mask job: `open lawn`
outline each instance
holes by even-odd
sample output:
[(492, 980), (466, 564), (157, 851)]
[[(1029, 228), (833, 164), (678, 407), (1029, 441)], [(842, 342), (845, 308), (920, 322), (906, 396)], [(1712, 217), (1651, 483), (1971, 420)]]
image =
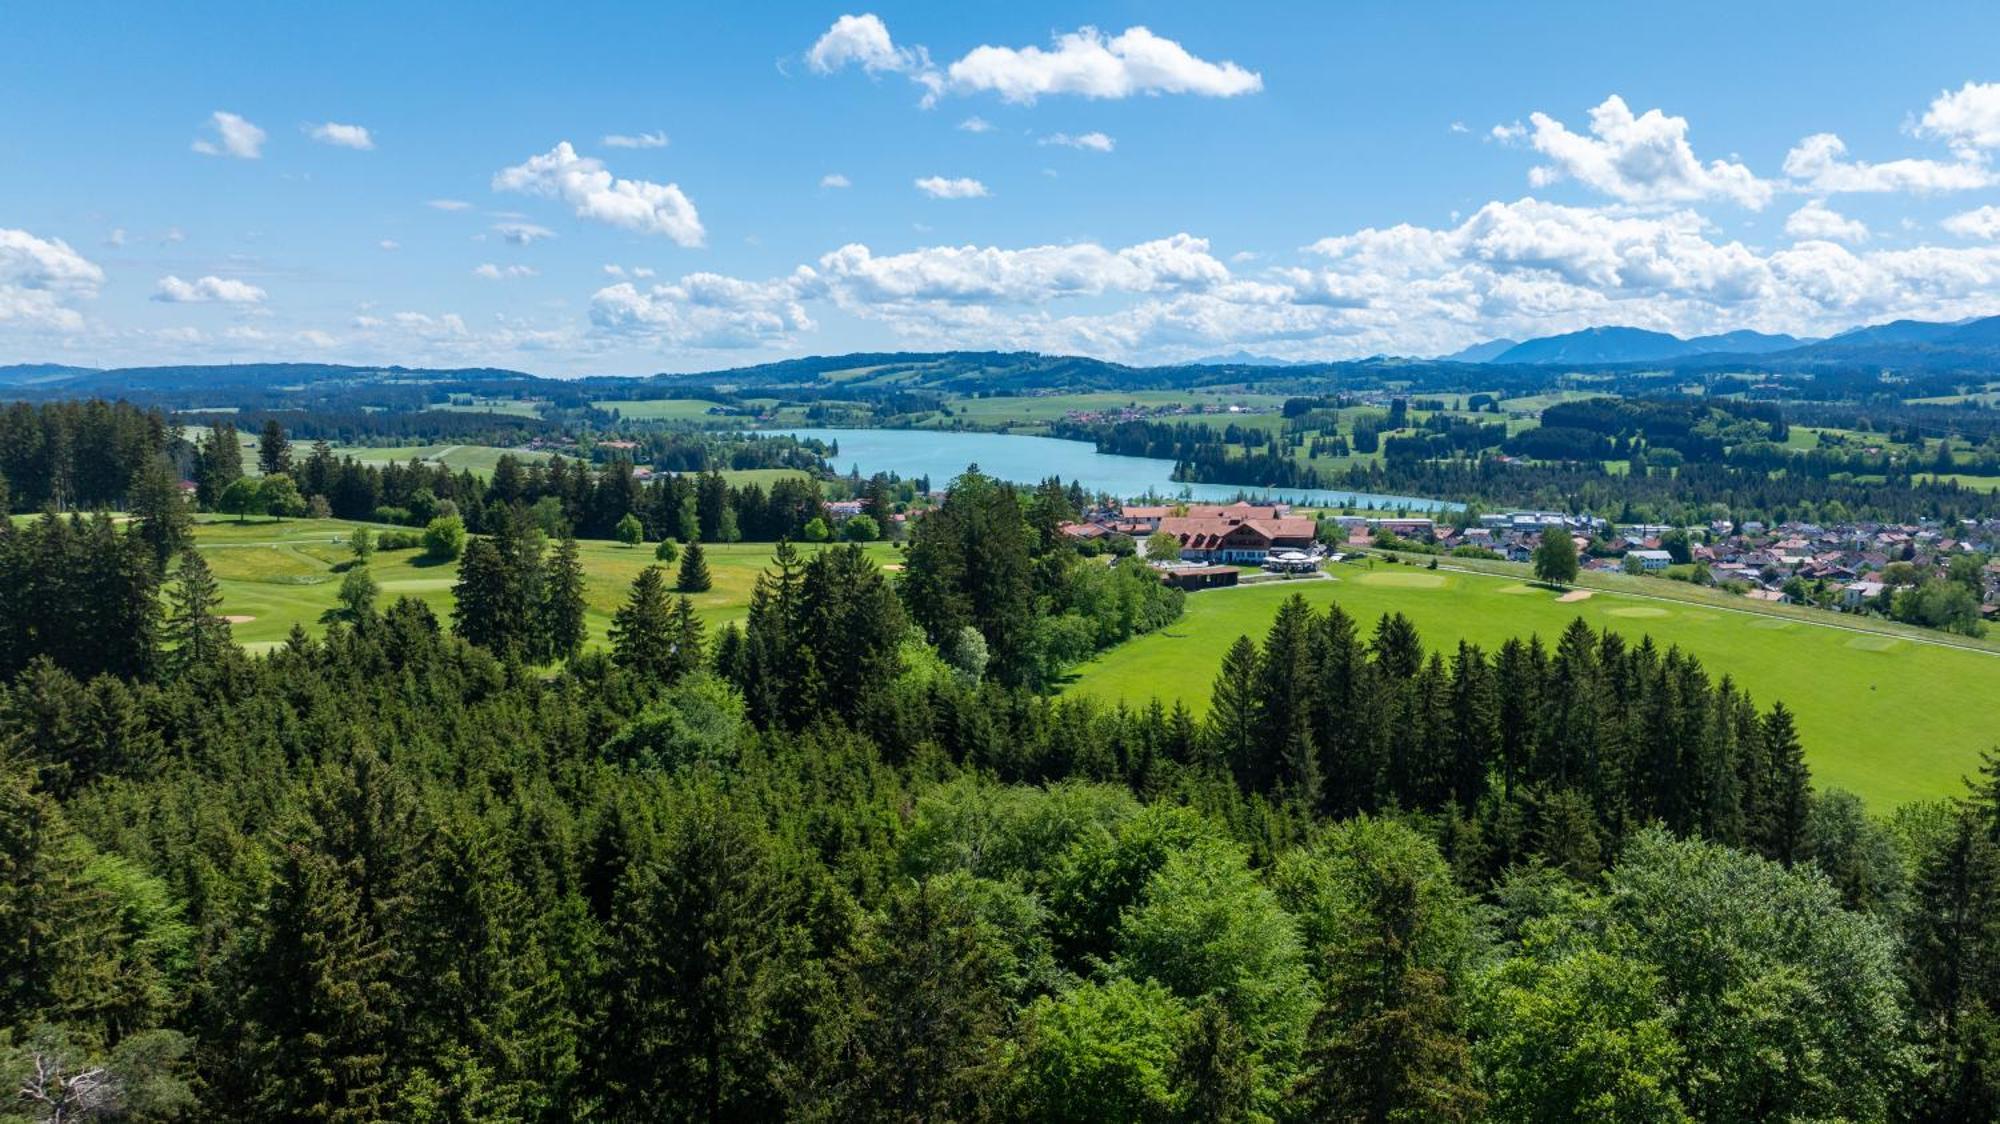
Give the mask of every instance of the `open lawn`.
[(495, 414), (531, 418), (538, 418), (547, 401), (510, 398), (474, 397), (467, 401), (455, 401), (431, 405), (428, 409), (449, 412)]
[(1401, 611), (1416, 624), (1428, 646), (1449, 649), (1462, 638), (1492, 649), (1508, 637), (1538, 633), (1550, 644), (1577, 615), (1597, 629), (1610, 627), (1635, 642), (1647, 634), (1659, 645), (1677, 645), (1699, 657), (1712, 675), (1731, 675), (1765, 707), (1779, 699), (1795, 711), (1817, 784), (1852, 789), (1880, 811), (1915, 800), (1959, 795), (1981, 752), (2000, 743), (1989, 700), (2000, 698), (2000, 656), (1987, 651), (1939, 646), (1881, 632), (1858, 633), (1833, 626), (1845, 622), (1732, 611), (1720, 605), (1662, 602), (1614, 591), (1597, 591), (1587, 600), (1560, 603), (1554, 592), (1511, 576), (1425, 570), (1382, 564), (1336, 566), (1337, 581), (1282, 582), (1192, 594), (1182, 621), (1104, 654), (1080, 668), (1070, 690), (1109, 699), (1179, 698), (1204, 711), (1223, 652), (1239, 634), (1261, 639), (1280, 601), (1298, 591), (1317, 607), (1336, 600), (1370, 630), (1381, 613)]
[(1275, 411), (1284, 401), (1283, 396), (1251, 393), (1220, 393), (1197, 391), (1142, 391), (1096, 392), (1037, 396), (953, 397), (949, 402), (953, 418), (933, 417), (933, 423), (947, 425), (953, 420), (984, 427), (1013, 426), (1041, 426), (1061, 419), (1071, 412), (1115, 411), (1131, 407), (1150, 409), (1183, 405), (1202, 405), (1211, 409), (1233, 405), (1271, 412), (1230, 418), (1222, 416), (1203, 417), (1221, 424), (1233, 420), (1243, 425), (1278, 425), (1283, 421)]
[[(197, 544), (222, 587), (222, 614), (255, 619), (233, 624), (234, 639), (253, 651), (265, 651), (281, 642), (295, 623), (317, 632), (321, 614), (333, 607), (349, 556), (346, 540), (358, 524), (341, 520), (220, 521), (204, 518), (197, 528)], [(755, 577), (770, 564), (773, 543), (741, 543), (704, 546), (714, 588), (693, 598), (701, 616), (712, 628), (744, 618)], [(652, 543), (634, 549), (609, 542), (585, 541), (580, 544), (587, 575), (586, 592), (591, 644), (605, 644), (611, 617), (641, 569), (654, 563)], [(457, 564), (432, 564), (421, 559), (421, 550), (378, 551), (370, 567), (381, 589), (379, 608), (406, 594), (423, 600), (448, 624)], [(867, 548), (877, 562), (890, 562), (899, 556), (892, 545), (877, 542)], [(806, 556), (821, 548), (802, 543), (798, 549)]]
[(634, 420), (683, 420), (709, 418), (708, 411), (719, 404), (712, 401), (700, 399), (646, 399), (642, 400), (604, 400), (591, 402), (594, 408), (602, 410), (615, 410), (624, 418)]
[(355, 458), (359, 462), (378, 465), (387, 463), (408, 464), (413, 458), (432, 463), (442, 463), (455, 471), (468, 470), (481, 477), (490, 475), (501, 456), (510, 453), (524, 463), (545, 459), (549, 454), (537, 451), (515, 450), (485, 445), (425, 445), (421, 446), (342, 446), (335, 449), (336, 456)]

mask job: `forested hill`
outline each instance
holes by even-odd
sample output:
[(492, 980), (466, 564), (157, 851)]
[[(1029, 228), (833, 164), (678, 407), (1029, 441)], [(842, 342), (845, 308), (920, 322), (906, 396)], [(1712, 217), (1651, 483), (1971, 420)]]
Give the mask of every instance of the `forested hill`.
[(1899, 398), (1956, 394), (1959, 383), (2000, 377), (2000, 317), (1954, 324), (1898, 321), (1787, 348), (1787, 338), (1740, 333), (1690, 340), (1632, 329), (1605, 328), (1523, 342), (1481, 362), (1477, 348), (1443, 359), (1374, 358), (1277, 366), (1253, 357), (1137, 367), (1080, 356), (982, 351), (856, 353), (790, 358), (751, 366), (690, 373), (608, 374), (568, 379), (498, 368), (430, 368), (300, 363), (165, 366), (98, 369), (34, 362), (0, 368), (0, 398), (43, 400), (102, 396), (170, 409), (420, 409), (455, 395), (532, 398), (571, 408), (593, 400), (659, 397), (710, 389), (776, 391), (799, 397), (1139, 390), (1251, 385), (1279, 393), (1315, 393), (1328, 387), (1426, 392), (1538, 393), (1575, 374), (1596, 377), (1624, 393), (1679, 393), (1689, 378), (1739, 380), (1763, 396), (1825, 398), (1889, 394)]

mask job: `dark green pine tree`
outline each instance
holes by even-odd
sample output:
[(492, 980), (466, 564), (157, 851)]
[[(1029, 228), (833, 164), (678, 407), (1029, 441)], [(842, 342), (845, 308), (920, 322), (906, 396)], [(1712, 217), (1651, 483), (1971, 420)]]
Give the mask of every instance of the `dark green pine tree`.
[(1766, 792), (1767, 806), (1760, 849), (1766, 856), (1789, 865), (1801, 858), (1811, 800), (1811, 780), (1791, 712), (1780, 702), (1774, 702), (1762, 723), (1763, 753), (1770, 779)]
[(1256, 1066), (1247, 1042), (1221, 1002), (1212, 996), (1203, 1000), (1176, 1050), (1171, 1075), (1172, 1086), (1178, 1093), (1173, 1119), (1178, 1124), (1234, 1124), (1262, 1118), (1255, 1114)]
[(232, 645), (229, 622), (216, 612), (222, 602), (219, 587), (200, 551), (190, 549), (182, 552), (168, 592), (168, 612), (165, 632), (169, 648), (168, 663), (177, 674), (185, 674), (191, 669), (213, 666)]
[(1314, 694), (1316, 705), (1312, 720), (1320, 747), (1326, 810), (1331, 814), (1344, 815), (1378, 806), (1383, 772), (1377, 721), (1376, 675), (1354, 621), (1338, 604), (1330, 604), (1317, 621), (1313, 638), (1314, 657), (1318, 678)]
[(514, 635), (514, 623), (506, 619), (509, 581), (504, 560), (491, 540), (482, 536), (467, 540), (454, 587), (453, 631), (468, 642), (504, 655)]
[(852, 1002), (855, 1042), (848, 1052), (852, 1067), (837, 1083), (844, 1095), (834, 1114), (838, 1118), (877, 1121), (953, 1120), (975, 1118), (994, 1093), (1002, 1073), (1004, 1005), (996, 986), (998, 966), (969, 897), (932, 879), (894, 891), (880, 918), (857, 948), (851, 968), (856, 993)]
[(668, 629), (672, 647), (667, 673), (667, 681), (674, 682), (703, 668), (706, 646), (705, 626), (697, 615), (690, 597), (682, 595), (674, 599), (669, 616)]
[(657, 566), (646, 566), (634, 581), (625, 603), (614, 614), (610, 630), (614, 662), (646, 680), (661, 683), (673, 682), (677, 668), (675, 623), (666, 588), (663, 570)]
[(105, 1017), (129, 1005), (116, 991), (136, 981), (118, 979), (128, 968), (116, 951), (121, 922), (102, 892), (85, 875), (91, 850), (76, 838), (55, 798), (36, 789), (33, 770), (25, 760), (0, 761), (0, 1026), (21, 1028), (37, 1023), (69, 1023), (91, 1034), (103, 1033)]
[(682, 553), (676, 580), (676, 589), (683, 593), (698, 593), (708, 591), (712, 585), (712, 579), (706, 563), (701, 543), (697, 540), (688, 542)]
[(163, 572), (175, 554), (191, 546), (193, 539), (193, 517), (183, 496), (170, 462), (163, 456), (150, 458), (135, 475), (129, 493), (128, 508), (134, 519), (136, 533), (146, 542), (158, 571)]
[(582, 903), (540, 900), (508, 869), (507, 841), (483, 821), (468, 816), (443, 823), (432, 850), (437, 859), (426, 866), (412, 896), (409, 979), (423, 983), (409, 988), (410, 1010), (405, 1019), (413, 1063), (424, 1069), (424, 1079), (406, 1082), (396, 1116), (407, 1119), (530, 1121), (550, 1118), (575, 1095), (569, 1084), (578, 1071), (577, 1013), (569, 1008), (564, 979), (552, 957), (545, 934), (573, 923)]
[(1281, 786), (1297, 801), (1309, 789), (1315, 802), (1303, 805), (1315, 810), (1320, 779), (1311, 726), (1315, 680), (1311, 640), (1312, 614), (1302, 595), (1294, 594), (1279, 607), (1259, 655), (1256, 677), (1258, 723), (1256, 739), (1252, 743), (1236, 747), (1238, 779), (1248, 791), (1269, 793)]
[(261, 474), (267, 476), (290, 473), (292, 461), (290, 442), (282, 426), (274, 417), (266, 421), (260, 434), (258, 448), (258, 461)]
[(601, 983), (609, 1003), (591, 1051), (591, 1080), (603, 1091), (599, 1111), (610, 1119), (644, 1121), (665, 1119), (710, 1121), (776, 1119), (784, 1115), (768, 1070), (782, 1060), (762, 1040), (779, 1016), (772, 1003), (795, 968), (800, 928), (788, 914), (790, 896), (775, 870), (768, 840), (750, 817), (732, 807), (718, 791), (704, 787), (682, 798), (667, 817), (657, 854), (629, 869), (620, 884), (608, 926), (607, 959)]
[(1912, 1119), (1961, 1122), (2000, 1120), (2000, 985), (2000, 849), (1991, 838), (1979, 807), (1968, 808), (1919, 858), (1908, 915), (1904, 923), (1905, 966), (1918, 1032), (1937, 1069), (1932, 1078), (1918, 1086), (1919, 1103)]
[(761, 726), (782, 725), (799, 708), (795, 693), (801, 679), (801, 664), (808, 654), (798, 639), (805, 565), (789, 540), (781, 539), (775, 549), (772, 567), (759, 574), (753, 589), (738, 656), (723, 665), (742, 691), (752, 720)]
[(575, 537), (565, 533), (548, 559), (543, 583), (541, 634), (547, 658), (566, 660), (580, 652), (587, 633), (585, 615), (585, 573)]
[(1409, 679), (1422, 669), (1424, 657), (1421, 640), (1413, 623), (1401, 613), (1385, 614), (1379, 620), (1373, 645), (1374, 664), (1380, 673), (1392, 680)]
[(217, 420), (199, 442), (195, 466), (198, 502), (205, 510), (216, 510), (224, 489), (231, 483), (243, 476), (242, 448), (233, 424)]
[(1254, 751), (1261, 742), (1263, 732), (1258, 708), (1257, 675), (1258, 654), (1254, 643), (1246, 636), (1239, 636), (1226, 653), (1214, 686), (1203, 739), (1206, 746), (1203, 764), (1210, 767), (1228, 767), (1236, 776), (1240, 785), (1246, 783), (1247, 771), (1242, 767), (1245, 753)]
[(236, 1003), (236, 1022), (243, 1038), (224, 1064), (231, 1072), (223, 1087), (249, 1117), (277, 1120), (373, 1121), (384, 1118), (390, 1073), (386, 1039), (393, 1028), (394, 1001), (389, 952), (361, 902), (354, 860), (344, 863), (300, 840), (282, 848)]
[(1450, 798), (1462, 808), (1472, 808), (1486, 794), (1490, 771), (1498, 757), (1499, 705), (1495, 671), (1479, 647), (1461, 641), (1454, 658), (1451, 675), (1451, 715), (1448, 733), (1450, 752), (1448, 786)]
[(852, 723), (871, 700), (886, 694), (900, 671), (900, 649), (907, 625), (900, 601), (886, 576), (858, 545), (825, 548), (806, 565), (799, 590), (799, 618), (796, 627), (800, 673), (792, 685), (792, 705), (786, 714), (791, 725), (800, 729), (822, 716), (838, 716)]

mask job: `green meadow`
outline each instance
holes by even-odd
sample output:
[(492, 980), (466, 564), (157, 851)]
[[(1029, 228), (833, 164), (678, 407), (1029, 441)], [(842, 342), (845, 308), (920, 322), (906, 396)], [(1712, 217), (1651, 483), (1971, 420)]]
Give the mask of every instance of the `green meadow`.
[(1401, 611), (1415, 623), (1428, 645), (1448, 650), (1463, 638), (1492, 650), (1508, 637), (1537, 633), (1550, 644), (1579, 615), (1595, 629), (1611, 628), (1636, 643), (1642, 636), (1694, 653), (1713, 676), (1731, 675), (1765, 707), (1779, 699), (1795, 710), (1817, 784), (1853, 790), (1879, 809), (1964, 792), (1962, 780), (1978, 767), (1981, 752), (2000, 744), (1989, 701), (2000, 698), (2000, 656), (1983, 650), (1942, 646), (1880, 632), (1859, 632), (1792, 616), (1736, 611), (1716, 605), (1664, 602), (1624, 593), (1595, 590), (1588, 599), (1562, 603), (1552, 591), (1512, 577), (1389, 566), (1339, 566), (1336, 581), (1283, 582), (1193, 594), (1183, 620), (1158, 633), (1143, 636), (1080, 667), (1069, 690), (1112, 700), (1182, 699), (1195, 711), (1205, 710), (1223, 653), (1239, 634), (1261, 639), (1280, 601), (1297, 591), (1317, 607), (1336, 601), (1370, 631), (1380, 614)]
[[(264, 651), (282, 642), (296, 623), (317, 632), (322, 614), (337, 605), (336, 595), (351, 555), (346, 543), (357, 523), (337, 520), (204, 521), (197, 528), (197, 544), (222, 588), (221, 613), (240, 619), (232, 622), (233, 637), (251, 651)], [(713, 628), (745, 617), (755, 577), (771, 564), (772, 543), (741, 543), (704, 546), (714, 588), (692, 597), (703, 619)], [(635, 548), (607, 542), (585, 540), (580, 545), (586, 572), (586, 597), (591, 643), (605, 643), (611, 617), (641, 569), (654, 563), (654, 543)], [(457, 563), (430, 563), (414, 550), (376, 551), (370, 569), (381, 590), (378, 608), (406, 595), (420, 598), (448, 623)], [(899, 554), (891, 544), (875, 543), (866, 548), (878, 562), (893, 565)], [(808, 556), (819, 547), (802, 543), (800, 552)]]
[(590, 403), (594, 408), (602, 410), (615, 410), (624, 418), (634, 420), (687, 420), (709, 418), (708, 411), (719, 404), (713, 401), (698, 399), (646, 399), (642, 400), (601, 400)]

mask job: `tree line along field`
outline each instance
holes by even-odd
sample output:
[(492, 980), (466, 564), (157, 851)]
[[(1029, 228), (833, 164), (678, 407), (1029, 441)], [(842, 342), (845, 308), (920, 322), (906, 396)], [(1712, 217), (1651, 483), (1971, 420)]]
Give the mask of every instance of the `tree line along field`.
[[(1447, 646), (1462, 638), (1491, 648), (1510, 636), (1538, 633), (1549, 644), (1572, 619), (1691, 651), (1717, 675), (1731, 674), (1764, 705), (1782, 700), (1796, 712), (1818, 783), (1854, 790), (1878, 808), (1955, 794), (1997, 734), (1977, 700), (2000, 697), (2000, 653), (1934, 644), (1878, 631), (1854, 631), (1809, 619), (1595, 589), (1588, 599), (1568, 602), (1514, 577), (1381, 565), (1340, 567), (1338, 581), (1276, 583), (1195, 595), (1179, 623), (1106, 652), (1078, 669), (1068, 690), (1137, 703), (1157, 696), (1205, 710), (1222, 653), (1238, 634), (1261, 638), (1282, 599), (1298, 591), (1316, 606), (1335, 600), (1369, 626), (1385, 611), (1410, 617), (1428, 641)], [(251, 619), (234, 623), (233, 636), (255, 652), (275, 647), (297, 623), (316, 633), (321, 614), (333, 607), (354, 523), (334, 520), (253, 521), (206, 520), (198, 526), (197, 542), (221, 586), (223, 614)], [(582, 542), (590, 643), (604, 644), (612, 614), (641, 570), (654, 562), (651, 544), (636, 548), (590, 539)], [(771, 543), (706, 545), (713, 589), (693, 596), (698, 613), (712, 628), (744, 618), (756, 576), (771, 564)], [(419, 550), (378, 551), (371, 567), (384, 603), (408, 594), (449, 620), (457, 564), (427, 562)], [(896, 565), (901, 555), (887, 543), (867, 547), (877, 564)]]
[[(347, 540), (358, 523), (336, 520), (237, 521), (205, 518), (197, 526), (196, 541), (223, 594), (219, 612), (239, 620), (232, 621), (232, 637), (250, 651), (266, 651), (282, 643), (296, 623), (317, 635), (321, 615), (338, 604), (336, 596), (345, 567), (352, 557)], [(599, 540), (578, 541), (586, 572), (587, 644), (605, 644), (613, 611), (623, 602), (633, 581), (646, 566), (655, 564), (653, 543), (636, 548)], [(704, 544), (713, 585), (709, 591), (691, 595), (699, 615), (712, 628), (744, 618), (756, 576), (770, 564), (773, 543)], [(443, 622), (449, 623), (458, 564), (429, 562), (418, 549), (376, 552), (369, 568), (380, 588), (378, 604), (384, 607), (403, 595), (425, 601)], [(893, 565), (898, 553), (889, 543), (873, 543), (866, 548), (877, 563)], [(809, 558), (819, 547), (801, 543), (800, 554)], [(666, 565), (670, 582), (675, 567)]]
[(1136, 704), (1157, 697), (1204, 712), (1224, 653), (1239, 634), (1261, 640), (1282, 600), (1299, 592), (1316, 608), (1334, 600), (1370, 630), (1383, 613), (1402, 612), (1430, 644), (1453, 647), (1460, 638), (1492, 649), (1507, 638), (1535, 632), (1549, 645), (1578, 616), (1597, 630), (1609, 628), (1636, 644), (1645, 635), (1662, 648), (1675, 644), (1698, 657), (1713, 676), (1730, 675), (1764, 707), (1781, 700), (1794, 711), (1816, 784), (1852, 790), (1881, 812), (1912, 801), (1960, 795), (1982, 752), (2000, 743), (1987, 700), (2000, 698), (2000, 654), (1771, 615), (1596, 590), (1588, 599), (1562, 602), (1556, 593), (1513, 577), (1379, 565), (1335, 567), (1338, 581), (1279, 582), (1192, 595), (1180, 622), (1103, 654), (1078, 668), (1068, 690)]

